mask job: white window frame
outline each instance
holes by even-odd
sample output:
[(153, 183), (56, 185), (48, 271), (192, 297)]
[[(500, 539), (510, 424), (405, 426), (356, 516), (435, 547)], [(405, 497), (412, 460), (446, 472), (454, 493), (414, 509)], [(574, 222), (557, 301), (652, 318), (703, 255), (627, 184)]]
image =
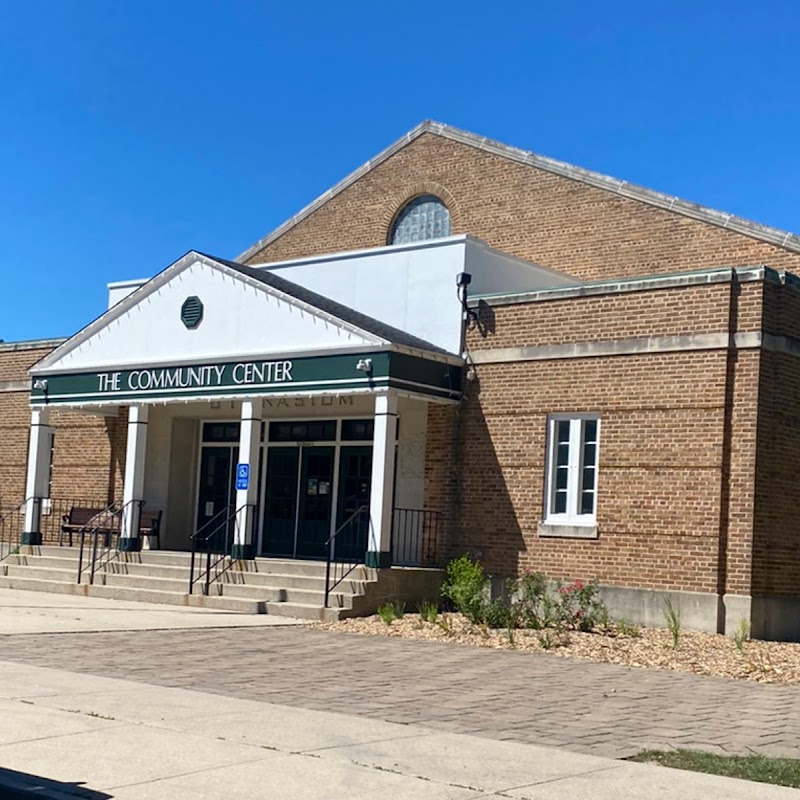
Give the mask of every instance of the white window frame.
[[(544, 536), (558, 536), (588, 538), (597, 538), (597, 517), (599, 458), (601, 435), (601, 421), (599, 413), (560, 413), (547, 416), (547, 453), (543, 520), (539, 527), (539, 535)], [(584, 430), (586, 421), (596, 421), (597, 425), (594, 471), (595, 478), (593, 491), (594, 495), (593, 512), (580, 514), (581, 484), (583, 468)], [(567, 507), (566, 512), (557, 513), (553, 510), (555, 505), (555, 487), (557, 432), (557, 424), (566, 421), (570, 422), (567, 494)]]

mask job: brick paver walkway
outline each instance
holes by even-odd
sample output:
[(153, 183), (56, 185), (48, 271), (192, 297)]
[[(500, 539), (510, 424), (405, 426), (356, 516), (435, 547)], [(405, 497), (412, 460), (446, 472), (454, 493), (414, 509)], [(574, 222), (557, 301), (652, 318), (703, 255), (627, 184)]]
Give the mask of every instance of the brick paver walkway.
[(800, 688), (779, 686), (593, 663), (556, 657), (436, 643), (350, 635), (303, 628), (262, 628), (0, 636), (0, 659), (302, 707), (355, 714), (400, 723), (418, 723), (437, 729), (529, 743), (564, 746), (575, 751), (622, 758), (646, 747), (685, 747), (740, 754), (751, 752), (800, 758)]

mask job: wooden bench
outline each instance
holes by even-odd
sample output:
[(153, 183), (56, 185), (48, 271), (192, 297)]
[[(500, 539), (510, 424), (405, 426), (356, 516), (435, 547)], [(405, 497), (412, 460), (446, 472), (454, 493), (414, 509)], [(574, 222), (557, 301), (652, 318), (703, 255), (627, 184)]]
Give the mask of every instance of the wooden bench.
[(63, 516), (59, 536), (59, 547), (63, 544), (64, 537), (68, 537), (69, 546), (73, 546), (73, 534), (79, 533), (84, 529), (97, 529), (106, 532), (106, 541), (110, 536), (111, 532), (118, 529), (118, 519), (105, 508), (96, 508), (80, 506), (72, 506), (68, 514)]
[[(111, 534), (119, 532), (120, 522), (119, 514), (103, 508), (94, 508), (78, 506), (73, 506), (67, 515), (63, 515), (59, 538), (59, 547), (63, 544), (64, 537), (68, 537), (69, 546), (73, 546), (73, 534), (80, 533), (82, 529), (95, 530), (105, 534), (105, 542), (107, 547)], [(161, 510), (143, 510), (140, 515), (139, 532), (139, 537), (156, 538), (156, 545), (160, 550), (160, 534)]]
[(161, 510), (149, 510), (143, 509), (140, 516), (139, 533), (140, 538), (147, 537), (151, 539), (155, 537), (157, 550), (161, 548), (160, 539), (160, 527), (162, 512)]

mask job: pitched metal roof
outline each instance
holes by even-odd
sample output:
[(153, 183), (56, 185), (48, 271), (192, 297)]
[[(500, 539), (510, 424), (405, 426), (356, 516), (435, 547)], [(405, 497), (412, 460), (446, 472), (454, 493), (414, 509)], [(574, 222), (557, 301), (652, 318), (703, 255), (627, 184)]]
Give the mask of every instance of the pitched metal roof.
[(389, 342), (406, 347), (452, 356), (453, 354), (427, 341), (373, 318), (288, 280), (268, 270), (255, 268), (211, 255), (195, 251), (206, 258), (224, 265), (238, 272), (288, 295), (319, 310)]
[(239, 261), (246, 260), (271, 243), (395, 153), (425, 133), (429, 133), (449, 139), (516, 162), (524, 164), (619, 195), (723, 228), (796, 252), (800, 252), (800, 236), (633, 184), (615, 178), (517, 148), (444, 124), (426, 120), (342, 180), (237, 257)]

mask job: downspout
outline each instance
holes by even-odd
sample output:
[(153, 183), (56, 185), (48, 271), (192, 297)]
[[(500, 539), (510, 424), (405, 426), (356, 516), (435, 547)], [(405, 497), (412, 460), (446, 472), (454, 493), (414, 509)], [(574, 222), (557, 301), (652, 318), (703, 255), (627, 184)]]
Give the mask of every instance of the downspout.
[(718, 557), (716, 591), (717, 597), (717, 633), (725, 634), (725, 603), (724, 598), (727, 591), (730, 512), (730, 489), (733, 431), (733, 408), (737, 360), (738, 356), (735, 341), (735, 336), (738, 326), (738, 311), (739, 297), (741, 290), (736, 269), (731, 269), (728, 319), (727, 328), (728, 338), (727, 342), (722, 434), (719, 531), (718, 536)]

